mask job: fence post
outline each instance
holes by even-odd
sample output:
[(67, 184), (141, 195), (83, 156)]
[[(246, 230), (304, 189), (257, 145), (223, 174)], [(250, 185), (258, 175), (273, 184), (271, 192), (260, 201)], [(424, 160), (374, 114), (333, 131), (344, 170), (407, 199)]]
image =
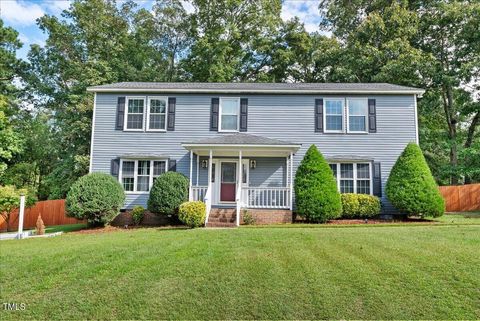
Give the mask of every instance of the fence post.
[(19, 239), (23, 238), (23, 227), (24, 219), (25, 201), (25, 195), (21, 193), (20, 198), (19, 219), (18, 230), (17, 238)]

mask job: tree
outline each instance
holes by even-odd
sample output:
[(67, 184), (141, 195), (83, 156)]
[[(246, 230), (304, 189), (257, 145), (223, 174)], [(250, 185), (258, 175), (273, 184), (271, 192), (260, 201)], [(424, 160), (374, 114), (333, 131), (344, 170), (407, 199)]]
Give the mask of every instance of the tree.
[(19, 208), (20, 204), (20, 199), (21, 195), (25, 195), (25, 207), (29, 207), (35, 204), (36, 200), (35, 196), (32, 193), (25, 189), (17, 189), (13, 186), (7, 186), (0, 186), (0, 215), (6, 223), (6, 227), (7, 231), (9, 230), (10, 220), (11, 215), (15, 209)]
[(445, 208), (445, 204), (419, 146), (413, 143), (409, 143), (406, 147), (402, 154), (398, 158), (390, 173), (386, 186), (386, 193), (387, 197), (394, 207), (406, 214), (410, 216), (426, 216), (437, 217), (443, 215)]
[(311, 145), (298, 168), (295, 177), (294, 184), (297, 213), (312, 222), (324, 222), (339, 217), (342, 213), (342, 208), (341, 199), (333, 173), (331, 169), (315, 145)]

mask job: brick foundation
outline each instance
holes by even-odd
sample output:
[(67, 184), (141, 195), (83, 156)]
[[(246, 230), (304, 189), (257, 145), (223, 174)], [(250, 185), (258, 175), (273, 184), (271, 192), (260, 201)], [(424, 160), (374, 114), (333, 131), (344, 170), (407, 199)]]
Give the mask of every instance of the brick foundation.
[(273, 224), (288, 223), (292, 223), (293, 214), (291, 210), (277, 209), (241, 209), (241, 224), (244, 224), (244, 219), (245, 211), (251, 215), (255, 222), (254, 224), (260, 225)]
[[(164, 216), (156, 215), (148, 211), (146, 211), (142, 220), (140, 224), (142, 226), (158, 226), (177, 225), (179, 224), (178, 220)], [(120, 226), (122, 227), (126, 225), (133, 226), (134, 224), (131, 214), (131, 211), (126, 211), (120, 213), (109, 225), (116, 226)]]

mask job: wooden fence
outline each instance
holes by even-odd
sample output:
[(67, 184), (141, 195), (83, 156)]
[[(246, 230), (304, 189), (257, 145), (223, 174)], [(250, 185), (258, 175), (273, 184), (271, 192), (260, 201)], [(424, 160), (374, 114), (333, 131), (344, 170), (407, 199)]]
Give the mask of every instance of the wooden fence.
[(440, 192), (445, 200), (446, 204), (446, 212), (452, 212), (471, 211), (480, 210), (480, 184), (468, 184), (470, 185), (448, 186), (440, 186), (439, 188)]
[[(65, 200), (49, 200), (45, 201), (39, 201), (34, 206), (25, 209), (24, 224), (24, 229), (34, 228), (39, 214), (41, 216), (45, 226), (60, 225), (83, 223), (84, 222), (71, 217), (67, 217), (65, 211)], [(10, 215), (9, 226), (9, 230), (18, 230), (18, 209)], [(7, 225), (3, 217), (0, 216), (0, 231), (6, 231)]]

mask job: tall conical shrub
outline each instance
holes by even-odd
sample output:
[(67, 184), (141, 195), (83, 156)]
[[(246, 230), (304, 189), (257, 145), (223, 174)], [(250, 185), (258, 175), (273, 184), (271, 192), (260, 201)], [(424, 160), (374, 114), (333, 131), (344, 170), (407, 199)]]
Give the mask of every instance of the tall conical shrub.
[(297, 170), (294, 184), (296, 205), (297, 213), (312, 222), (325, 222), (330, 219), (338, 218), (342, 212), (342, 208), (341, 199), (333, 173), (331, 169), (314, 144), (308, 150)]
[(392, 169), (386, 185), (386, 196), (395, 208), (409, 216), (424, 216), (437, 217), (443, 215), (445, 208), (445, 204), (434, 179), (419, 146), (413, 143), (409, 143), (397, 160)]

